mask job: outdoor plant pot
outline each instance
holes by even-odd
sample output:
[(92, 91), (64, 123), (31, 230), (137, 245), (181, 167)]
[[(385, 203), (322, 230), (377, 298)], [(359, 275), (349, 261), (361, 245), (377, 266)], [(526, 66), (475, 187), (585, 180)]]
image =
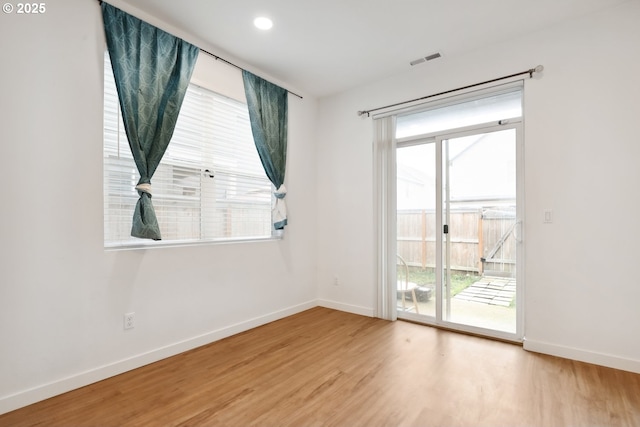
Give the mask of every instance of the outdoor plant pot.
[[(416, 298), (418, 302), (428, 302), (432, 295), (433, 289), (429, 287), (420, 286), (415, 288)], [(412, 297), (410, 292), (404, 293), (404, 297), (406, 301), (411, 301)], [(402, 299), (402, 292), (397, 292), (397, 299)]]

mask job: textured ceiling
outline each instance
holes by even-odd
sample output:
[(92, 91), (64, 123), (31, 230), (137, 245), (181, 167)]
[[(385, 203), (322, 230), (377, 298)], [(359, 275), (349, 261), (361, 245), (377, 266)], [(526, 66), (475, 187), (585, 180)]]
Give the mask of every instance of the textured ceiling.
[[(410, 61), (437, 51), (443, 52), (443, 60), (477, 48), (527, 34), (574, 17), (614, 6), (626, 0), (366, 0), (328, 0), (316, 1), (294, 0), (124, 0), (123, 1), (195, 36), (284, 82), (293, 90), (301, 90), (319, 97), (328, 95), (408, 70)], [(253, 27), (252, 20), (259, 15), (269, 16), (274, 22), (273, 30), (265, 33)]]

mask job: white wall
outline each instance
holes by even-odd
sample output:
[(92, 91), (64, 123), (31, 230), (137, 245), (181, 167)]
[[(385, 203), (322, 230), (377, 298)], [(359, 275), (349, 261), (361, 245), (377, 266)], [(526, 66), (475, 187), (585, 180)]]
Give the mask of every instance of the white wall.
[[(316, 264), (316, 201), (311, 190), (316, 187), (315, 134), (316, 100), (290, 97), (289, 142), (287, 181), (290, 222), (283, 240), (262, 242), (106, 252), (103, 248), (102, 154), (102, 80), (104, 36), (98, 1), (58, 0), (47, 4), (46, 14), (39, 16), (0, 15), (0, 178), (4, 184), (0, 188), (0, 239), (2, 247), (0, 266), (0, 413), (4, 412), (245, 329), (317, 305)], [(123, 313), (135, 311), (137, 324), (134, 330), (123, 331)], [(224, 53), (176, 31), (179, 35), (213, 52)]]
[[(418, 66), (406, 73), (321, 100), (318, 133), (318, 285), (322, 304), (373, 313), (375, 305), (375, 243), (373, 238), (372, 119), (357, 117), (356, 111), (407, 100), (543, 65), (544, 75), (525, 82), (525, 259), (526, 297), (525, 348), (640, 372), (640, 279), (635, 270), (640, 239), (640, 224), (638, 220), (640, 173), (640, 133), (637, 126), (640, 115), (640, 51), (636, 45), (640, 37), (640, 2), (630, 1), (614, 9), (587, 16), (520, 39), (450, 58)], [(543, 209), (554, 209), (554, 223), (542, 224)], [(334, 286), (334, 277), (339, 277), (340, 285)]]

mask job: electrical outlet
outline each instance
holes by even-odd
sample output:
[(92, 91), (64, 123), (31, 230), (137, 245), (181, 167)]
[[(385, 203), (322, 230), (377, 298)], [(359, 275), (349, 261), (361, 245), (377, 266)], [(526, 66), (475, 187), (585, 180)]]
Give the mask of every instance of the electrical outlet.
[(334, 279), (334, 286), (339, 286), (340, 284), (340, 282), (337, 276), (335, 276)]
[(124, 316), (124, 329), (133, 329), (135, 326), (135, 314), (136, 313), (132, 312), (130, 313), (126, 313)]

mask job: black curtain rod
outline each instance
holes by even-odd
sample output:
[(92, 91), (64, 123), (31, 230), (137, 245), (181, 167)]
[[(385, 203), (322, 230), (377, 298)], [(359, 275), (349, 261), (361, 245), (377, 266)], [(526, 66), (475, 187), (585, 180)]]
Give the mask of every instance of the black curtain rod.
[[(201, 48), (199, 48), (200, 51), (212, 57), (217, 60), (221, 61), (242, 71), (246, 71), (246, 70), (239, 66), (229, 61), (210, 52)], [(301, 99), (303, 99), (303, 97), (289, 90), (285, 89), (289, 93)]]
[(414, 102), (419, 101), (438, 96), (443, 95), (462, 90), (510, 78), (526, 74), (531, 78), (533, 77), (533, 73), (537, 73), (542, 72), (544, 68), (541, 64), (534, 68), (524, 71), (501, 77), (453, 89), (438, 93), (425, 96), (418, 98), (389, 105), (368, 110), (357, 111), (358, 116), (361, 116), (365, 114), (370, 118), (370, 113), (376, 111), (394, 107)]
[[(201, 48), (199, 48), (200, 51), (206, 54), (211, 56), (217, 60), (219, 60), (242, 71), (248, 71), (243, 68), (227, 60), (212, 53)], [(289, 93), (301, 99), (303, 99), (303, 97), (289, 90), (285, 89)], [(104, 2), (102, 0), (97, 0), (100, 5)]]

